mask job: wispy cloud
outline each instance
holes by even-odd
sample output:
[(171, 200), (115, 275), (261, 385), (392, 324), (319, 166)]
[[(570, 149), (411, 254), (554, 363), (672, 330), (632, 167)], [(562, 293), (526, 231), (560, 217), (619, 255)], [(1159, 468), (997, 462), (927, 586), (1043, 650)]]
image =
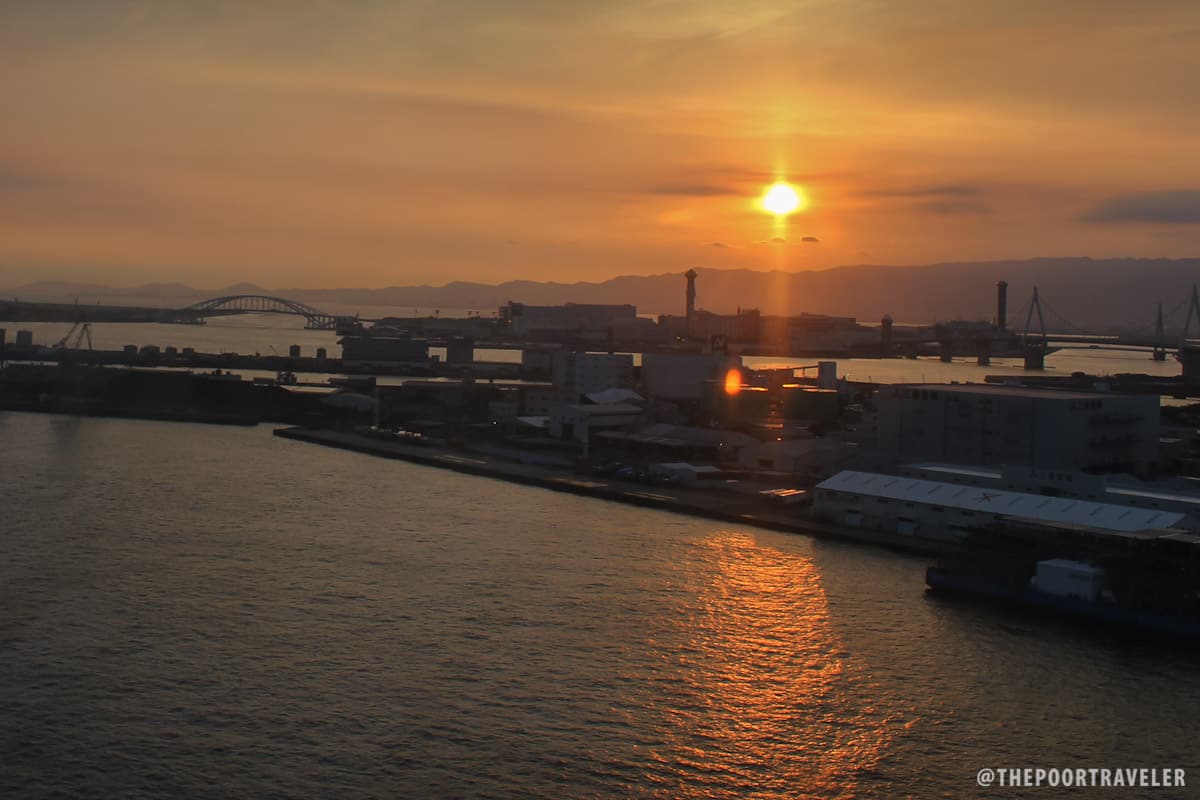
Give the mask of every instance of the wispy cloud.
[(1085, 221), (1096, 223), (1153, 223), (1175, 225), (1200, 224), (1200, 190), (1176, 190), (1120, 195), (1109, 200), (1085, 215)]
[(14, 192), (40, 190), (69, 185), (72, 181), (57, 175), (15, 166), (0, 164), (0, 192)]
[(645, 194), (671, 196), (709, 197), (714, 196), (728, 196), (742, 193), (735, 187), (712, 184), (662, 184), (647, 187), (643, 190)]
[(984, 203), (972, 200), (945, 200), (917, 204), (916, 208), (920, 211), (930, 214), (941, 216), (966, 215), (970, 214), (979, 215), (991, 213), (992, 209)]
[(879, 189), (868, 189), (859, 193), (862, 197), (881, 198), (900, 198), (911, 199), (934, 198), (959, 198), (974, 197), (982, 194), (982, 189), (976, 186), (963, 184), (949, 184), (945, 185), (917, 186)]

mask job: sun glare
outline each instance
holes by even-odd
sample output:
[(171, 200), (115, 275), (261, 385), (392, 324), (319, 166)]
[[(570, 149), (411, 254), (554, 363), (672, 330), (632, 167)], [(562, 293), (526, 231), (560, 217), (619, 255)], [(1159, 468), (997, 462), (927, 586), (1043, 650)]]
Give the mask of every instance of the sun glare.
[(737, 369), (730, 369), (725, 375), (724, 390), (728, 396), (738, 394), (741, 390), (742, 377), (741, 372)]
[(767, 188), (761, 200), (762, 209), (778, 216), (784, 216), (804, 208), (806, 204), (806, 200), (797, 188), (784, 181), (779, 181)]

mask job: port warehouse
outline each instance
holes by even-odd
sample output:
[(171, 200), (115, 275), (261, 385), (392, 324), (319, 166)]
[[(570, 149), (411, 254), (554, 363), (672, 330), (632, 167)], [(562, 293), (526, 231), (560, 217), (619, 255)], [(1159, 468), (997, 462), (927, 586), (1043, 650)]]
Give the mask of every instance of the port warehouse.
[(844, 470), (818, 484), (814, 490), (814, 514), (829, 521), (852, 527), (892, 531), (899, 535), (952, 540), (966, 538), (970, 533), (1002, 523), (1070, 528), (1079, 527), (1114, 533), (1132, 533), (1149, 530), (1184, 529), (1196, 530), (1195, 521), (1182, 512), (1146, 508), (920, 479), (888, 474)]
[(1051, 496), (1072, 497), (1116, 504), (1180, 512), (1200, 521), (1200, 496), (1168, 491), (1147, 490), (1136, 484), (1108, 483), (1104, 476), (1078, 472), (1010, 466), (995, 470), (941, 463), (918, 463), (903, 466), (897, 471), (900, 475), (922, 479), (989, 488), (1028, 492)]

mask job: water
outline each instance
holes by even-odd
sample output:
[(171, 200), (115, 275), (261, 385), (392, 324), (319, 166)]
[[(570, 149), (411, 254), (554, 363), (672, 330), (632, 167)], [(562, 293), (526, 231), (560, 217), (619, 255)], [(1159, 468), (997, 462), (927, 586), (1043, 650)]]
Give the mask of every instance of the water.
[[(1172, 649), (924, 596), (922, 559), (677, 516), (276, 439), (270, 430), (0, 413), (0, 797), (651, 798), (802, 797), (978, 797), (974, 775), (983, 766), (1180, 766), (1198, 782), (1200, 657)], [(1147, 789), (1109, 793), (1114, 797), (1187, 796)]]

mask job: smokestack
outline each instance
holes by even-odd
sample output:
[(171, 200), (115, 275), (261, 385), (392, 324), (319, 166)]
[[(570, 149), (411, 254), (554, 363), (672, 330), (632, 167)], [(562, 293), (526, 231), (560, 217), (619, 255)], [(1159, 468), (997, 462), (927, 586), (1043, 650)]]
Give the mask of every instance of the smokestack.
[(997, 306), (995, 326), (1000, 332), (1007, 332), (1006, 322), (1007, 306), (1007, 291), (1008, 283), (1002, 280), (997, 283)]
[(696, 294), (695, 281), (698, 275), (694, 269), (690, 269), (684, 274), (687, 280), (686, 299), (686, 321), (687, 331), (689, 335), (692, 333)]

